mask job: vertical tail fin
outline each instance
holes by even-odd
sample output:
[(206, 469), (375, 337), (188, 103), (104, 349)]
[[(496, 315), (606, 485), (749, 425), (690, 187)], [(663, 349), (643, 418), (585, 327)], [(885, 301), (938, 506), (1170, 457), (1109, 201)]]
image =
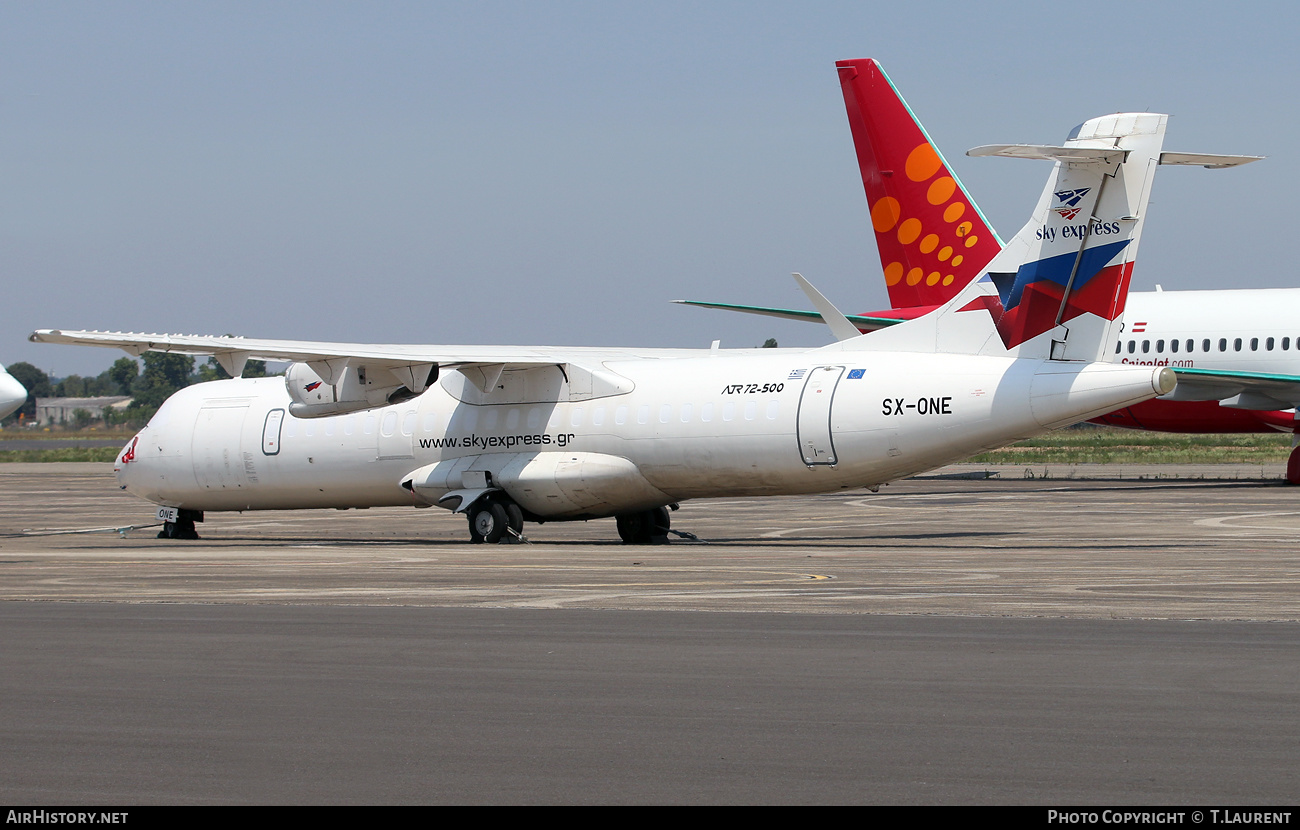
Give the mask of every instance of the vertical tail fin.
[(1063, 146), (997, 145), (972, 149), (970, 156), (997, 155), (1054, 160), (1056, 166), (1031, 220), (985, 268), (994, 291), (982, 294), (958, 310), (980, 307), (993, 316), (1003, 346), (1022, 355), (1089, 361), (1103, 360), (1114, 327), (1123, 313), (1154, 174), (1158, 165), (1168, 117), (1160, 114), (1128, 113), (1094, 118), (1075, 129)]
[(870, 59), (839, 61), (837, 67), (891, 305), (895, 308), (941, 305), (983, 272), (983, 267), (1001, 250), (1001, 242), (878, 63)]
[(971, 149), (971, 156), (998, 155), (1052, 160), (1056, 164), (1029, 222), (983, 269), (983, 275), (933, 314), (851, 342), (851, 348), (915, 350), (1095, 362), (1106, 358), (1123, 312), (1154, 173), (1159, 161), (1168, 116), (1142, 113), (1114, 115), (1093, 119), (1075, 129), (1063, 146), (999, 145)]

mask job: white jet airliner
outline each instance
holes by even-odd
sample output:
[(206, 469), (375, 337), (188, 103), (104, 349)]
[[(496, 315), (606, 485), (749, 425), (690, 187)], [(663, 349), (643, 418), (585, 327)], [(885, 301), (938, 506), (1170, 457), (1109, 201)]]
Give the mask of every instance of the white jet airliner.
[[(667, 534), (668, 507), (689, 498), (778, 495), (868, 488), (1172, 391), (1176, 380), (1171, 368), (1116, 365), (1112, 353), (1168, 116), (1144, 113), (1102, 117), (1078, 126), (1063, 146), (1032, 148), (1055, 167), (1029, 223), (990, 263), (991, 272), (1021, 275), (1009, 296), (990, 281), (974, 281), (930, 314), (866, 336), (801, 278), (795, 275), (839, 340), (813, 349), (680, 350), (360, 345), (219, 337), (40, 330), (31, 340), (215, 356), (232, 376), (251, 358), (294, 361), (284, 378), (233, 379), (190, 386), (173, 395), (119, 456), (115, 466), (121, 486), (162, 507), (165, 537), (192, 538), (205, 511), (434, 505), (468, 514), (471, 540), (492, 542), (519, 535), (524, 522), (615, 518), (623, 541), (644, 544)], [(1054, 193), (1080, 193), (1083, 220), (1053, 210)], [(1081, 233), (1091, 215), (1107, 226), (1107, 233)], [(1047, 285), (1063, 266), (1071, 274), (1064, 286)], [(982, 152), (1017, 155), (1024, 148), (1000, 146)]]
[[(1175, 392), (1094, 418), (1099, 423), (1141, 429), (1195, 433), (1298, 431), (1296, 407), (1300, 402), (1300, 288), (1130, 292), (1125, 325), (1115, 343), (1115, 360), (1123, 364), (1173, 367), (1180, 380)], [(984, 266), (1003, 248), (1000, 240), (882, 68), (873, 59), (838, 61), (837, 67), (892, 309), (849, 317), (861, 331), (874, 330), (927, 313), (988, 272)], [(1165, 154), (1161, 162), (1232, 167), (1258, 157), (1210, 157), (1188, 154)], [(686, 303), (820, 322), (820, 315), (808, 311), (692, 302)], [(1053, 211), (1086, 216), (1072, 194), (1056, 194)], [(1296, 447), (1288, 465), (1288, 480), (1300, 485), (1300, 449)]]
[(6, 371), (3, 366), (0, 366), (0, 418), (4, 418), (18, 409), (24, 404), (28, 396), (28, 392), (21, 383)]

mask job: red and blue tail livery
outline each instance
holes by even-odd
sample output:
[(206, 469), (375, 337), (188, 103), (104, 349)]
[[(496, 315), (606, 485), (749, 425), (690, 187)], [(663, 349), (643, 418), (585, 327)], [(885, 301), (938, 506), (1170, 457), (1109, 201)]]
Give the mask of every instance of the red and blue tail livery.
[(982, 295), (961, 310), (984, 308), (992, 314), (1005, 347), (1011, 348), (1088, 312), (1111, 321), (1123, 310), (1121, 302), (1114, 301), (1126, 295), (1133, 269), (1133, 261), (1105, 266), (1129, 245), (1129, 239), (1088, 249), (1078, 254), (1067, 253), (1023, 265), (1016, 273), (988, 273), (989, 278), (997, 290), (997, 296)]

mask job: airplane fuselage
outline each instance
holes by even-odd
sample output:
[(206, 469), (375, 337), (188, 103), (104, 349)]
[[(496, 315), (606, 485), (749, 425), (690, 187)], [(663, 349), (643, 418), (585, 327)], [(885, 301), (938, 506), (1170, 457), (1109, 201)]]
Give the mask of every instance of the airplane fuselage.
[(1122, 364), (1215, 369), (1300, 375), (1300, 288), (1132, 292), (1129, 296), (1124, 326), (1115, 348), (1115, 362)]
[[(1122, 365), (1165, 366), (1300, 376), (1300, 288), (1130, 292), (1124, 329), (1115, 346), (1115, 361)], [(1175, 401), (1154, 399), (1093, 419), (1100, 423), (1131, 428), (1178, 432), (1256, 432), (1274, 430), (1290, 432), (1297, 428), (1294, 411), (1245, 409), (1219, 405), (1217, 401)]]
[(175, 394), (120, 455), (116, 467), (123, 487), (157, 504), (202, 511), (434, 504), (473, 473), (485, 471), (533, 516), (550, 519), (594, 518), (701, 497), (810, 493), (875, 485), (1149, 397), (1161, 381), (1158, 369), (955, 355), (881, 354), (868, 356), (797, 349), (705, 353), (695, 358), (608, 360), (602, 366), (630, 391), (585, 399), (559, 366), (506, 371), (487, 394), (460, 372), (448, 371), (421, 396), (393, 406), (319, 418), (294, 418), (283, 378), (239, 379), (194, 385)]

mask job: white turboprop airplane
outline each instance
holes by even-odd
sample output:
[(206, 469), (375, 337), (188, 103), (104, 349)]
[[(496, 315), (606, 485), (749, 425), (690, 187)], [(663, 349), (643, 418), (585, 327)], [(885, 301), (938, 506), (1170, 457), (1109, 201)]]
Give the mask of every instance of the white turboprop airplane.
[[(1193, 433), (1300, 431), (1295, 408), (1300, 402), (1300, 288), (1130, 292), (1124, 329), (1116, 339), (1115, 360), (1122, 364), (1172, 367), (1180, 380), (1174, 392), (1094, 418), (1095, 422), (1130, 428)], [(870, 58), (836, 63), (892, 309), (848, 317), (861, 330), (870, 331), (927, 313), (985, 274), (985, 264), (1002, 249), (1001, 241), (882, 68)], [(821, 315), (808, 311), (692, 302), (686, 303), (819, 322)], [(1251, 156), (1222, 157), (1177, 154), (1176, 163), (1227, 167), (1258, 160)], [(1051, 208), (1059, 213), (1083, 215), (1073, 193), (1057, 193)], [(1288, 480), (1300, 485), (1300, 449), (1296, 447), (1288, 465)]]
[[(30, 340), (215, 356), (236, 377), (248, 358), (294, 361), (284, 378), (223, 380), (191, 386), (174, 394), (118, 457), (115, 468), (122, 487), (162, 507), (163, 536), (192, 539), (205, 511), (435, 505), (468, 514), (471, 541), (492, 542), (519, 535), (524, 521), (582, 520), (614, 516), (623, 541), (644, 544), (668, 533), (668, 507), (689, 498), (793, 494), (869, 488), (1171, 391), (1176, 381), (1171, 368), (1115, 365), (1111, 354), (1167, 122), (1163, 114), (1132, 114), (1094, 119), (1078, 127), (1062, 147), (1036, 147), (1035, 153), (1056, 163), (1030, 221), (989, 266), (996, 272), (1032, 274), (1009, 308), (989, 281), (972, 282), (935, 312), (866, 337), (799, 276), (795, 275), (839, 341), (813, 349), (677, 350), (359, 345), (217, 337), (40, 330)], [(1088, 235), (1051, 208), (1052, 195), (1064, 191), (1086, 193), (1084, 208), (1107, 225), (1107, 233)], [(1050, 272), (1065, 261), (1073, 277), (1051, 304), (1033, 274)], [(1014, 146), (986, 150), (1015, 155)]]
[(0, 418), (4, 418), (18, 409), (24, 404), (28, 396), (28, 392), (21, 383), (6, 371), (3, 366), (0, 366)]

